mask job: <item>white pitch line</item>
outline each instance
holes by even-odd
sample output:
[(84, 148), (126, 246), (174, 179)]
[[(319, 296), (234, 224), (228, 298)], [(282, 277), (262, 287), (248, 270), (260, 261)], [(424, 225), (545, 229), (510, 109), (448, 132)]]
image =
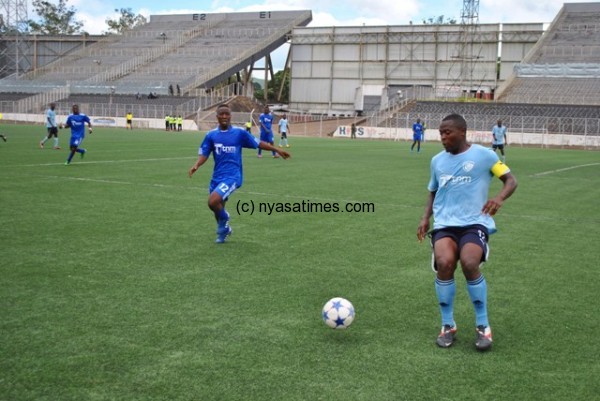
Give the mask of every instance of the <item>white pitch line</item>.
[[(191, 160), (195, 157), (191, 156), (186, 157), (163, 158), (143, 159), (119, 160), (90, 161), (76, 161), (72, 164), (110, 164), (125, 163), (148, 162), (162, 161), (177, 160)], [(10, 166), (5, 167), (34, 167), (53, 166), (64, 165), (64, 162), (60, 163), (33, 164), (24, 165)]]
[(551, 174), (570, 170), (580, 168), (593, 166), (600, 165), (600, 163), (589, 163), (591, 164), (586, 164), (573, 166), (554, 170), (547, 171), (530, 175), (531, 177), (535, 177), (547, 175)]

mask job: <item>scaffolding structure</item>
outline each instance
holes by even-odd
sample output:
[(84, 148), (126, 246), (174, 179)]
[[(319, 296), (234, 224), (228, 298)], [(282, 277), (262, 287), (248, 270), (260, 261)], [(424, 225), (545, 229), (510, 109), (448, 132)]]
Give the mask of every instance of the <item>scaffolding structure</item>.
[(479, 86), (478, 82), (474, 82), (474, 75), (475, 61), (481, 57), (481, 45), (477, 46), (476, 39), (478, 37), (479, 17), (479, 0), (463, 0), (463, 5), (461, 13), (461, 37), (457, 59), (460, 63), (460, 73), (457, 82), (463, 92), (469, 92), (473, 88)]
[(13, 70), (16, 77), (20, 76), (26, 72), (31, 68), (30, 60), (25, 56), (28, 52), (29, 41), (23, 39), (28, 26), (28, 8), (26, 0), (0, 0), (0, 36), (10, 36), (12, 40), (8, 41), (2, 41), (2, 47), (0, 47), (0, 77), (6, 76), (6, 70)]

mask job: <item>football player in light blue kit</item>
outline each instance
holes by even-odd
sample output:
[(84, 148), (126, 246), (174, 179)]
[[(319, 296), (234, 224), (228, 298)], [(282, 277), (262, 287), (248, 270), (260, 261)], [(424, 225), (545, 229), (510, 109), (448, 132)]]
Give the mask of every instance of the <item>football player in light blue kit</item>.
[(71, 128), (70, 153), (66, 162), (64, 164), (69, 166), (75, 153), (79, 153), (82, 160), (86, 152), (86, 149), (80, 147), (85, 137), (85, 124), (87, 123), (89, 128), (88, 130), (91, 135), (92, 133), (92, 126), (90, 118), (86, 115), (80, 112), (77, 104), (72, 105), (72, 113), (68, 116), (64, 126)]
[(283, 114), (282, 118), (280, 119), (278, 124), (279, 128), (279, 132), (281, 136), (281, 138), (279, 142), (279, 147), (283, 146), (288, 147), (289, 147), (288, 141), (287, 134), (289, 130), (289, 122), (288, 122), (286, 114)]
[(275, 152), (285, 159), (289, 158), (290, 154), (264, 141), (259, 141), (244, 128), (230, 126), (231, 111), (228, 105), (220, 105), (217, 109), (217, 118), (219, 126), (207, 133), (199, 149), (199, 157), (197, 161), (190, 169), (188, 173), (190, 178), (208, 159), (212, 152), (215, 165), (209, 187), (208, 207), (212, 210), (217, 221), (217, 243), (223, 243), (232, 232), (229, 222), (230, 217), (225, 208), (226, 201), (233, 192), (242, 186), (243, 180), (242, 155), (242, 148), (249, 148), (254, 149), (258, 148)]
[(56, 121), (56, 115), (55, 111), (56, 103), (50, 103), (47, 111), (46, 112), (46, 121), (47, 135), (41, 140), (39, 146), (43, 149), (46, 142), (48, 140), (51, 138), (54, 138), (54, 144), (53, 149), (60, 150), (59, 144), (58, 133), (58, 127)]
[[(446, 348), (453, 344), (457, 330), (453, 314), (453, 305), (456, 289), (454, 274), (459, 261), (464, 275), (467, 281), (467, 289), (475, 310), (476, 319), (476, 349), (482, 351), (490, 349), (492, 344), (492, 332), (488, 321), (487, 304), (487, 285), (479, 266), (488, 259), (488, 235), (497, 231), (492, 217), (516, 189), (517, 183), (509, 168), (501, 162), (495, 152), (482, 146), (468, 143), (466, 138), (467, 124), (462, 116), (453, 113), (443, 119), (439, 129), (442, 143), (445, 150), (433, 157), (431, 163), (431, 176), (428, 186), (429, 194), (424, 213), (417, 230), (417, 237), (420, 242), (427, 236), (430, 225), (430, 217), (434, 218), (433, 230), (430, 234), (433, 249), (432, 266), (437, 274), (435, 281), (435, 287), (441, 313), (442, 329), (436, 341), (438, 346)], [(503, 182), (503, 187), (495, 197), (488, 199), (489, 186), (494, 175)]]
[(496, 125), (493, 127), (492, 132), (493, 137), (492, 148), (495, 152), (498, 148), (501, 153), (502, 161), (505, 162), (505, 158), (504, 145), (508, 145), (507, 132), (507, 127), (502, 125), (502, 121), (498, 120)]
[[(260, 133), (260, 140), (269, 144), (274, 145), (274, 136), (272, 130), (273, 117), (268, 106), (265, 106), (263, 112), (259, 117)], [(258, 151), (258, 157), (261, 158), (262, 156), (262, 150), (259, 146)], [(279, 157), (277, 153), (273, 150), (273, 157), (275, 158)]]

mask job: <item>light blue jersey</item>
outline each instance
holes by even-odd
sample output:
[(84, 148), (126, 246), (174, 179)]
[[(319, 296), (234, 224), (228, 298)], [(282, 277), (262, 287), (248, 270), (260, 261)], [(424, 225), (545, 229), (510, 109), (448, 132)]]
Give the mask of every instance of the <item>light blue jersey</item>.
[(260, 142), (252, 135), (242, 128), (238, 127), (229, 127), (227, 131), (222, 131), (218, 128), (212, 130), (207, 133), (199, 149), (199, 154), (208, 158), (212, 152), (215, 164), (212, 179), (215, 182), (234, 181), (238, 188), (242, 185), (243, 179), (242, 154), (242, 148), (246, 148), (257, 149)]
[(281, 133), (287, 133), (288, 120), (283, 118), (281, 119), (280, 119), (278, 124)]
[(56, 127), (56, 115), (53, 109), (48, 109), (46, 113), (46, 127), (49, 128)]
[(504, 144), (505, 142), (505, 138), (507, 129), (506, 126), (501, 126), (495, 125), (492, 130), (492, 133), (494, 137), (493, 142), (493, 144), (500, 145)]
[(491, 216), (482, 214), (481, 210), (488, 199), (489, 188), (493, 175), (491, 169), (499, 160), (495, 152), (480, 145), (472, 144), (468, 150), (462, 153), (454, 155), (444, 150), (432, 158), (431, 165), (431, 176), (428, 186), (429, 192), (436, 192), (433, 205), (434, 224), (432, 228), (437, 229), (447, 227), (460, 227), (478, 224), (485, 226), (491, 235), (496, 231), (495, 222)]

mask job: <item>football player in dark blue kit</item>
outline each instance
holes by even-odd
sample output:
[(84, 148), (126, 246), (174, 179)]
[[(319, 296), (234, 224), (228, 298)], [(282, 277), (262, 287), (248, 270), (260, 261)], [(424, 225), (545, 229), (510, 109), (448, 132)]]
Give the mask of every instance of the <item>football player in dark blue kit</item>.
[(70, 164), (75, 153), (79, 153), (82, 159), (86, 153), (86, 149), (80, 147), (85, 137), (85, 124), (87, 123), (89, 127), (88, 132), (92, 134), (92, 126), (91, 121), (88, 116), (79, 112), (79, 106), (76, 104), (72, 106), (72, 114), (68, 116), (64, 126), (71, 128), (70, 153), (65, 165), (69, 165)]
[(231, 126), (231, 111), (228, 105), (219, 105), (217, 111), (218, 127), (207, 133), (199, 149), (199, 155), (198, 159), (188, 172), (190, 178), (208, 159), (212, 152), (214, 163), (214, 168), (209, 187), (208, 207), (212, 210), (217, 221), (217, 243), (223, 243), (232, 232), (229, 222), (229, 215), (225, 209), (226, 202), (231, 194), (242, 186), (243, 180), (242, 155), (242, 148), (261, 149), (272, 151), (285, 159), (289, 158), (290, 154), (264, 141), (259, 141), (244, 128)]
[[(259, 116), (260, 136), (260, 140), (269, 144), (274, 145), (274, 137), (272, 129), (272, 124), (274, 119), (272, 115), (268, 106), (265, 106), (263, 113)], [(259, 146), (258, 151), (258, 158), (262, 157), (262, 150)], [(278, 154), (273, 150), (273, 157), (277, 159)]]

